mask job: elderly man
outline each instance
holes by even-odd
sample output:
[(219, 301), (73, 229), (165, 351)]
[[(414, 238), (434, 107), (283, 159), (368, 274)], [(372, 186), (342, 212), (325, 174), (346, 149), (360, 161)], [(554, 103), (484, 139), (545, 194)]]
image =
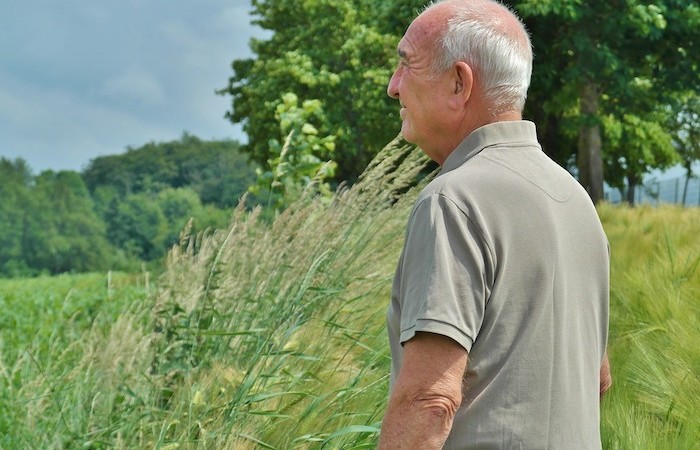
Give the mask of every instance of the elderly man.
[(609, 268), (607, 241), (593, 205), (579, 183), (541, 151), (534, 124), (520, 119), (533, 66), (530, 41), (522, 23), (506, 8), (491, 0), (447, 0), (430, 5), (408, 28), (398, 47), (400, 62), (388, 85), (388, 94), (400, 101), (403, 138), (416, 144), (442, 168), (439, 174), (421, 193), (409, 218), (404, 247), (397, 269), (387, 318), (392, 358), (391, 393), (380, 436), (380, 449), (600, 449), (599, 414), (600, 397), (610, 384), (606, 348), (608, 320)]

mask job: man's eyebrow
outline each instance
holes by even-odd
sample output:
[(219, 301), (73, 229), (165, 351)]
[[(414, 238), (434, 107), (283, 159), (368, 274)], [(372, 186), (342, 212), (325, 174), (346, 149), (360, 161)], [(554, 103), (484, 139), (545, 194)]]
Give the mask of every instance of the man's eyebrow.
[(397, 48), (397, 52), (399, 57), (402, 59), (407, 59), (407, 53), (402, 49), (401, 48)]

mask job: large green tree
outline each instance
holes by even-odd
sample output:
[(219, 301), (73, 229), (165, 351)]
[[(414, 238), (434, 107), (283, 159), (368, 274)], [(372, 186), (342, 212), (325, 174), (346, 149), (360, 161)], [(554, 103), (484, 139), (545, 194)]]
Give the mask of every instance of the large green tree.
[[(534, 73), (525, 116), (537, 122), (544, 150), (561, 164), (576, 173), (595, 201), (602, 199), (604, 179), (615, 185), (637, 183), (651, 168), (663, 168), (674, 160), (669, 143), (670, 132), (667, 126), (658, 126), (664, 109), (679, 91), (700, 89), (698, 34), (700, 11), (697, 1), (661, 0), (650, 4), (644, 1), (512, 0), (505, 2), (519, 12), (531, 32), (535, 53)], [(323, 135), (338, 136), (335, 159), (339, 164), (339, 179), (349, 178), (363, 169), (369, 155), (399, 129), (394, 104), (386, 97), (385, 87), (390, 75), (395, 45), (405, 28), (425, 2), (413, 0), (386, 2), (378, 0), (309, 0), (302, 2), (287, 0), (253, 0), (256, 23), (273, 33), (268, 40), (252, 40), (253, 59), (233, 61), (233, 75), (223, 93), (233, 96), (229, 119), (243, 124), (251, 142), (243, 149), (263, 166), (269, 158), (268, 139), (278, 135), (274, 113), (283, 92), (295, 92), (302, 100), (319, 99), (326, 114), (317, 126)]]
[(51, 273), (59, 273), (69, 271), (84, 271), (110, 268), (113, 262), (112, 249), (106, 241), (104, 224), (94, 211), (89, 193), (79, 173), (72, 171), (45, 171), (36, 177), (32, 192), (32, 203), (28, 209), (27, 232), (23, 241), (23, 254), (27, 265), (38, 270), (47, 270)]
[(204, 141), (194, 136), (185, 133), (180, 139), (166, 142), (151, 142), (136, 148), (128, 148), (126, 153), (99, 157), (92, 160), (82, 173), (88, 187), (92, 193), (97, 195), (100, 209), (115, 198), (123, 198), (128, 195), (146, 192), (155, 193), (167, 188), (191, 187), (197, 193), (203, 203), (224, 207), (235, 206), (255, 178), (255, 168), (239, 150), (239, 143), (235, 141)]
[[(609, 169), (612, 184), (619, 184), (620, 176), (637, 183), (649, 168), (662, 168), (670, 163), (668, 129), (658, 126), (659, 106), (668, 104), (679, 89), (700, 88), (700, 51), (698, 44), (697, 28), (700, 23), (700, 9), (697, 3), (685, 0), (663, 0), (650, 4), (637, 0), (616, 1), (538, 0), (510, 2), (525, 18), (532, 35), (536, 55), (533, 82), (527, 111), (543, 128), (545, 149), (555, 154), (561, 162), (571, 152), (554, 149), (555, 146), (576, 146), (576, 166), (581, 183), (586, 187), (594, 201), (602, 199), (605, 168)], [(610, 146), (611, 140), (620, 135), (623, 128), (625, 141)], [(624, 166), (625, 170), (615, 169)]]
[(629, 204), (634, 204), (636, 187), (642, 183), (642, 176), (654, 168), (665, 168), (678, 161), (678, 156), (670, 135), (664, 126), (666, 122), (666, 111), (660, 110), (645, 118), (634, 114), (624, 114), (620, 117), (610, 114), (602, 118), (603, 127), (605, 131), (605, 141), (604, 164), (606, 172), (606, 179), (609, 185), (618, 189)]
[(242, 123), (250, 141), (242, 149), (255, 161), (264, 167), (271, 158), (269, 139), (279, 136), (279, 125), (275, 115), (276, 107), (283, 103), (282, 93), (293, 92), (301, 102), (317, 99), (321, 100), (324, 114), (315, 117), (311, 123), (321, 136), (335, 136), (335, 161), (339, 164), (335, 179), (352, 181), (362, 172), (373, 155), (398, 133), (399, 121), (396, 104), (386, 94), (386, 85), (392, 70), (398, 36), (377, 31), (376, 22), (379, 2), (375, 0), (252, 0), (253, 14), (257, 17), (254, 22), (264, 29), (272, 31), (271, 38), (264, 40), (252, 40), (251, 45), (255, 58), (233, 61), (233, 75), (221, 93), (232, 97), (232, 109), (226, 116), (234, 123)]
[(203, 205), (199, 196), (195, 190), (189, 187), (175, 189), (169, 188), (158, 193), (155, 200), (165, 218), (167, 225), (167, 233), (164, 239), (166, 249), (177, 243), (180, 239), (181, 232), (187, 228), (189, 222), (189, 233), (195, 233), (214, 228), (222, 229), (228, 224), (230, 217), (230, 210), (219, 209), (210, 205)]
[(107, 212), (105, 219), (107, 223), (107, 236), (113, 244), (126, 251), (128, 255), (136, 257), (143, 261), (151, 261), (165, 254), (169, 236), (168, 221), (160, 207), (154, 194), (140, 193), (128, 195), (125, 199), (113, 203), (112, 206)]
[(23, 159), (10, 160), (0, 157), (0, 275), (20, 275), (28, 273), (30, 269), (25, 262), (22, 251), (22, 245), (28, 234), (28, 222), (31, 218), (29, 209), (32, 199), (30, 191), (33, 178), (30, 168)]
[(0, 276), (11, 276), (109, 269), (130, 269), (136, 267), (139, 261), (151, 261), (160, 257), (177, 241), (181, 230), (193, 219), (189, 232), (197, 232), (226, 226), (232, 206), (236, 205), (255, 178), (254, 168), (238, 150), (240, 145), (234, 141), (204, 141), (185, 133), (180, 140), (161, 143), (149, 143), (141, 147), (130, 149), (124, 154), (100, 157), (93, 160), (82, 174), (71, 171), (46, 171), (35, 177), (24, 160), (0, 160)]
[(668, 125), (672, 133), (673, 144), (677, 149), (682, 165), (687, 173), (682, 196), (682, 203), (685, 204), (687, 196), (690, 179), (694, 177), (693, 167), (700, 159), (700, 96), (697, 91), (690, 91), (679, 95), (677, 101), (672, 105), (669, 116)]

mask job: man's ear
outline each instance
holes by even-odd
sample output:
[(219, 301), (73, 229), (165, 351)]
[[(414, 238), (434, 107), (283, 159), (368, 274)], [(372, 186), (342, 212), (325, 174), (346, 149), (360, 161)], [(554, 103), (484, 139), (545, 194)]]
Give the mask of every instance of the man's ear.
[(451, 79), (453, 91), (452, 100), (455, 104), (453, 106), (458, 107), (462, 106), (468, 101), (471, 96), (474, 83), (474, 79), (473, 72), (470, 66), (465, 62), (460, 61), (454, 64), (452, 72), (452, 79)]

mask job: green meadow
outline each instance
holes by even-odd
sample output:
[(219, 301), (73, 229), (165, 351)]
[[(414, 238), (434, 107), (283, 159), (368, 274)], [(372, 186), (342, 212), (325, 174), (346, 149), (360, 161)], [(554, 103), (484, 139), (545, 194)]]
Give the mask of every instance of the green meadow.
[[(386, 149), (358, 182), (329, 201), (301, 200), (271, 221), (261, 220), (259, 211), (236, 210), (227, 229), (194, 235), (183, 232), (181, 242), (170, 253), (162, 275), (109, 273), (0, 280), (0, 449), (373, 449), (386, 402), (390, 362), (384, 322), (391, 283), (412, 201), (420, 187), (412, 183), (426, 161), (407, 147)], [(614, 385), (602, 403), (602, 426), (605, 449), (698, 449), (700, 434), (700, 210), (675, 207), (634, 208), (604, 204), (598, 208), (610, 242), (612, 258), (611, 323), (609, 349)]]

